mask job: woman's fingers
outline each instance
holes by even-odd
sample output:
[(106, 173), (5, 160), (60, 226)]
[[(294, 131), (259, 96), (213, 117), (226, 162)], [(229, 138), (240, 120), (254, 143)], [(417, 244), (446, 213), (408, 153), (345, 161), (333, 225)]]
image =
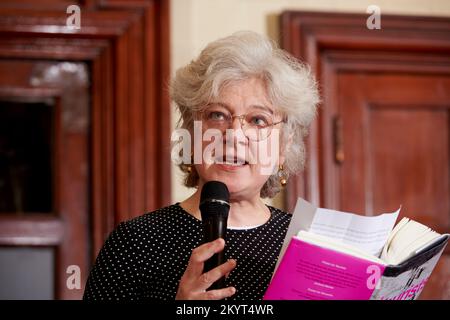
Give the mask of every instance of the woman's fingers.
[(225, 241), (221, 238), (219, 238), (211, 242), (206, 243), (194, 249), (192, 252), (185, 274), (189, 278), (196, 278), (200, 276), (203, 272), (204, 262), (214, 255), (214, 254), (219, 252), (223, 250), (225, 245)]
[(225, 243), (223, 239), (219, 238), (214, 241), (201, 245), (193, 250), (185, 272), (180, 280), (179, 287), (177, 292), (176, 299), (184, 299), (219, 300), (233, 295), (237, 290), (233, 287), (229, 287), (221, 289), (206, 291), (213, 283), (231, 272), (236, 266), (236, 261), (231, 259), (217, 267), (207, 272), (203, 273), (204, 262), (220, 251), (224, 249)]
[(236, 293), (236, 289), (233, 287), (229, 287), (221, 289), (213, 290), (212, 290), (196, 294), (195, 297), (196, 300), (219, 300), (230, 297)]
[[(198, 290), (203, 291), (207, 289), (216, 281), (223, 277), (232, 270), (236, 267), (236, 261), (232, 259), (231, 259), (226, 262), (209, 271), (202, 274), (198, 279), (198, 285), (196, 286)], [(213, 291), (215, 290), (210, 290)]]

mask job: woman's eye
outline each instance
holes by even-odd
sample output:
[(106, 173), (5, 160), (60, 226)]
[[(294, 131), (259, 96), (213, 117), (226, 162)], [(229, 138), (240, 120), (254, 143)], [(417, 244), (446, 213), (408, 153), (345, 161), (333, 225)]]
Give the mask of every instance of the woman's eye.
[(250, 123), (253, 125), (260, 127), (265, 127), (269, 125), (269, 122), (265, 116), (253, 116)]
[(214, 112), (210, 112), (208, 116), (208, 119), (216, 121), (222, 121), (226, 119), (226, 117), (224, 113), (217, 111), (212, 111)]

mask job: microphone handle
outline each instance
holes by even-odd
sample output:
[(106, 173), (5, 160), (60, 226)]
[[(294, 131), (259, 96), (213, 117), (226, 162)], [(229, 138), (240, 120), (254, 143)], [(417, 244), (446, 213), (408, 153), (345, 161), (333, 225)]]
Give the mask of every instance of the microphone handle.
[[(204, 222), (204, 230), (205, 242), (215, 241), (218, 238), (222, 238), (225, 240), (227, 225), (227, 218), (223, 219), (209, 219)], [(223, 250), (215, 254), (205, 262), (204, 267), (204, 273), (226, 262), (225, 255), (225, 248)], [(225, 286), (225, 277), (222, 277), (210, 286), (209, 290), (224, 288)]]

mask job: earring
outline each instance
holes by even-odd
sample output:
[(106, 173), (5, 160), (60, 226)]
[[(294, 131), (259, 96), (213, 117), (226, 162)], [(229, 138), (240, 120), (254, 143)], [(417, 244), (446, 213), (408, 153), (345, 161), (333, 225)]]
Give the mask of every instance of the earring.
[(285, 187), (287, 183), (287, 179), (285, 173), (284, 174), (284, 169), (283, 165), (279, 165), (279, 169), (278, 173), (280, 185), (283, 187)]
[(194, 159), (193, 152), (191, 152), (191, 160), (189, 164), (182, 164), (183, 170), (189, 173), (189, 174), (192, 173), (194, 164)]

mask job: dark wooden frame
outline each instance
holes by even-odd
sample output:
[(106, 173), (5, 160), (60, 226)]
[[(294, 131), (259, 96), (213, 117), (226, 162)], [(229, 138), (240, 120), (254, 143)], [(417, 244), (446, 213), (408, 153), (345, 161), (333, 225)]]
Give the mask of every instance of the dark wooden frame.
[[(56, 267), (58, 271), (56, 298), (80, 298), (80, 291), (69, 291), (66, 286), (67, 274), (60, 271), (72, 264), (78, 264), (83, 271), (88, 271), (109, 232), (120, 222), (170, 203), (170, 113), (169, 100), (166, 87), (169, 79), (169, 0), (151, 0), (125, 1), (109, 0), (105, 1), (82, 1), (82, 27), (78, 32), (65, 27), (67, 16), (65, 10), (51, 8), (35, 11), (28, 8), (14, 8), (0, 6), (0, 58), (11, 59), (31, 59), (75, 61), (88, 62), (91, 70), (91, 118), (90, 181), (88, 190), (90, 201), (84, 204), (89, 216), (83, 216), (76, 204), (64, 203), (71, 215), (63, 220), (59, 218), (37, 217), (19, 222), (16, 218), (0, 217), (0, 245), (26, 245), (59, 246), (64, 255), (57, 255)], [(86, 281), (87, 274), (82, 274), (82, 284)], [(90, 234), (83, 232), (90, 225)], [(91, 247), (90, 253), (84, 250)]]

